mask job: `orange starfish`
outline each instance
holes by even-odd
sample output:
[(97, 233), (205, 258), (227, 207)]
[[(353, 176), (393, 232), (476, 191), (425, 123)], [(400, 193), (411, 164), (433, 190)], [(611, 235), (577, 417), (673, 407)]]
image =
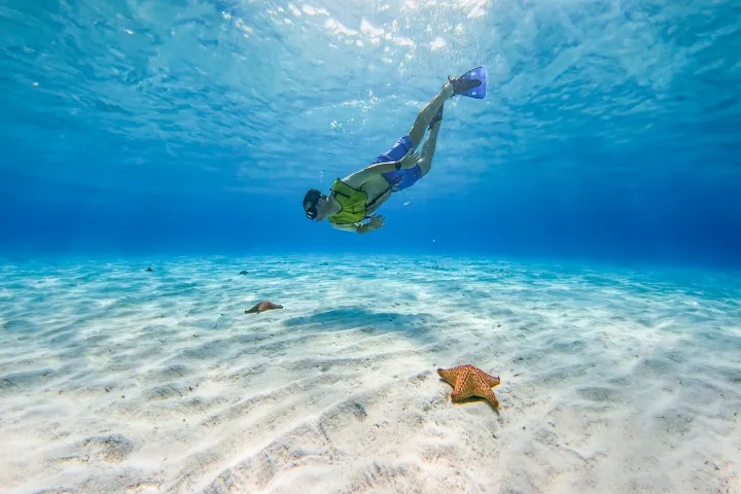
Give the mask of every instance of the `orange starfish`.
[(269, 310), (281, 309), (284, 307), (281, 305), (275, 304), (269, 301), (261, 301), (250, 309), (245, 311), (246, 314), (253, 313), (260, 313)]
[(463, 401), (473, 396), (481, 397), (485, 399), (498, 409), (499, 405), (497, 398), (491, 388), (500, 384), (500, 378), (489, 375), (480, 369), (470, 365), (463, 365), (449, 369), (437, 369), (438, 374), (447, 382), (454, 387), (451, 396), (451, 400), (455, 403)]

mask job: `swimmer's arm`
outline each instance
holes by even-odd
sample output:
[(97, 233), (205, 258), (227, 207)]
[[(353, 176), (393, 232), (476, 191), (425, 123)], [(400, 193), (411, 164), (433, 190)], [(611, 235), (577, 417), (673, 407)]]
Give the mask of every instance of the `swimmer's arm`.
[(330, 223), (331, 226), (339, 230), (351, 232), (355, 232), (361, 234), (368, 233), (373, 230), (369, 223), (359, 223), (361, 222), (347, 225), (339, 225), (332, 223)]
[(342, 181), (349, 186), (357, 189), (370, 179), (371, 177), (396, 170), (396, 166), (399, 161), (392, 161), (388, 162), (385, 162), (373, 164), (342, 179)]

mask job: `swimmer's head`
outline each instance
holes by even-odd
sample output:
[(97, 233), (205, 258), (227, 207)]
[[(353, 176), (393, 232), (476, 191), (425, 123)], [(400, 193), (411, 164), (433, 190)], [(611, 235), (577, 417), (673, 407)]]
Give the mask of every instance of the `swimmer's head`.
[(306, 213), (306, 217), (312, 220), (321, 221), (325, 218), (329, 207), (328, 197), (316, 189), (310, 189), (306, 194), (303, 201), (303, 207)]

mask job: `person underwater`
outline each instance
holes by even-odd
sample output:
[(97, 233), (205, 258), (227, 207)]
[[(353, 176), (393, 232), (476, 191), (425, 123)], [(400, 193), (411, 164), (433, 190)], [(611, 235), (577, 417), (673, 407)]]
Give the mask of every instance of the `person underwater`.
[[(486, 95), (487, 72), (485, 66), (480, 66), (457, 78), (449, 78), (442, 88), (419, 112), (409, 132), (398, 140), (392, 147), (378, 157), (368, 166), (341, 179), (336, 178), (328, 196), (316, 189), (309, 189), (303, 200), (303, 207), (308, 219), (320, 222), (327, 218), (330, 225), (339, 230), (364, 234), (382, 228), (384, 224), (383, 216), (374, 213), (388, 200), (392, 193), (407, 189), (429, 173), (442, 120), (445, 100), (457, 95), (483, 100)], [(415, 151), (423, 141), (426, 131), (430, 132), (420, 152)]]

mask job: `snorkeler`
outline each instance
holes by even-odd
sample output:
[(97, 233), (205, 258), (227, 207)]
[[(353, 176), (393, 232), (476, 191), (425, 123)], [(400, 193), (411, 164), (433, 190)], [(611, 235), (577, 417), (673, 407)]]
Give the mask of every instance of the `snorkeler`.
[[(310, 189), (302, 201), (307, 218), (321, 222), (326, 218), (334, 228), (363, 234), (384, 227), (383, 216), (373, 214), (393, 193), (410, 187), (429, 172), (443, 115), (444, 101), (456, 94), (482, 100), (486, 94), (487, 73), (485, 66), (480, 66), (457, 78), (449, 78), (438, 94), (421, 109), (409, 133), (398, 140), (394, 146), (381, 155), (369, 166), (342, 179), (336, 179), (328, 196), (315, 189)], [(420, 145), (427, 129), (429, 133), (420, 153), (413, 151)]]

